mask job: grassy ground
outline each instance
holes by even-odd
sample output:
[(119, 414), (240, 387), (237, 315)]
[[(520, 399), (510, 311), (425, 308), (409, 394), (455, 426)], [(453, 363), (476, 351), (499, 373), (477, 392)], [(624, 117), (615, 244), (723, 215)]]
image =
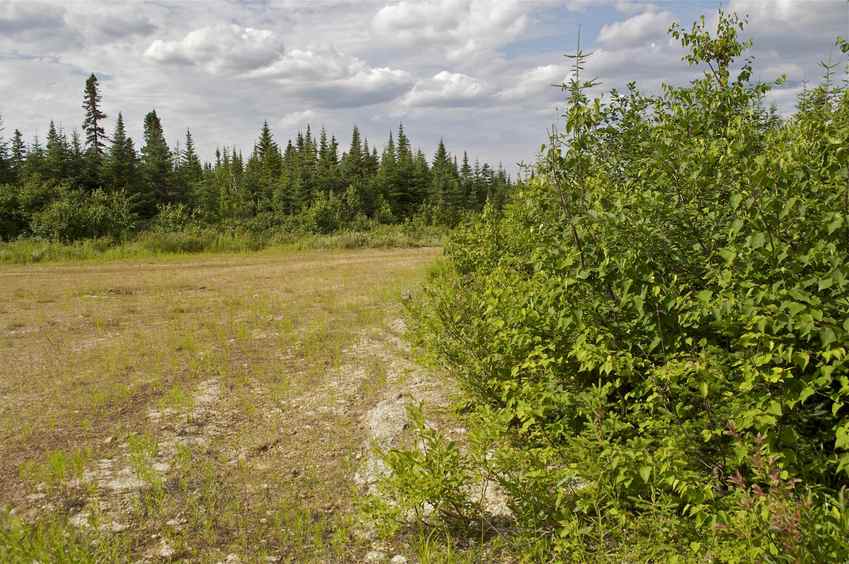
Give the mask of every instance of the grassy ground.
[(445, 231), (442, 227), (404, 224), (400, 225), (379, 225), (363, 231), (345, 230), (323, 235), (282, 231), (259, 233), (212, 228), (172, 232), (143, 232), (126, 241), (116, 241), (109, 238), (89, 239), (70, 243), (33, 239), (24, 239), (7, 242), (0, 241), (0, 264), (25, 264), (70, 261), (112, 261), (120, 259), (140, 259), (197, 253), (251, 253), (262, 249), (293, 250), (333, 250), (375, 248), (384, 249), (440, 246)]
[[(75, 264), (0, 267), (0, 509), (0, 561), (168, 560), (268, 562), (287, 561), (359, 562), (376, 547), (359, 526), (355, 502), (361, 489), (354, 480), (368, 455), (369, 409), (406, 393), (419, 399), (439, 397), (438, 386), (416, 368), (399, 338), (399, 297), (419, 281), (438, 249), (326, 251), (269, 251), (237, 255), (201, 255)], [(389, 556), (405, 547), (384, 547)]]

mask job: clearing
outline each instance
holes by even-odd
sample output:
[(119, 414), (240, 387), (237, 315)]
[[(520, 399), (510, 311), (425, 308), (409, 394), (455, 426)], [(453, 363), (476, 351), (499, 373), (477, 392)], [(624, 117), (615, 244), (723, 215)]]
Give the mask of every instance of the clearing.
[(216, 255), (0, 268), (0, 505), (27, 523), (50, 523), (59, 533), (30, 540), (35, 550), (78, 530), (85, 546), (107, 560), (236, 562), (403, 560), (404, 546), (377, 546), (359, 523), (356, 500), (372, 478), (371, 440), (389, 444), (404, 426), (404, 404), (412, 399), (445, 405), (442, 385), (415, 365), (403, 341), (400, 302), (403, 294), (420, 283), (427, 268), (439, 254), (439, 249), (298, 252), (272, 251), (240, 255)]

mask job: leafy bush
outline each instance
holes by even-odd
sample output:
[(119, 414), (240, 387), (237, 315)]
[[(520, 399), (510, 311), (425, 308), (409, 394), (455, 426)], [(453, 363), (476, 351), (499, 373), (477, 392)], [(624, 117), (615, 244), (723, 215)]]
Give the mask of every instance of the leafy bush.
[(165, 204), (158, 207), (158, 211), (150, 227), (151, 231), (162, 233), (170, 233), (196, 230), (200, 229), (200, 224), (197, 211), (190, 210), (185, 204)]
[(94, 238), (108, 236), (123, 240), (134, 230), (136, 218), (130, 197), (125, 192), (107, 192), (99, 189), (90, 193), (59, 184), (56, 188), (56, 197), (42, 209), (33, 214), (30, 227), (34, 235), (48, 239), (66, 242), (86, 238)]
[(770, 85), (752, 82), (751, 60), (736, 62), (748, 46), (737, 39), (743, 24), (736, 16), (721, 13), (715, 35), (707, 32), (703, 19), (688, 30), (674, 25), (670, 33), (689, 49), (686, 62), (706, 68), (703, 76), (684, 87), (665, 86), (659, 96), (644, 96), (635, 87), (592, 101), (584, 93), (596, 83), (581, 79), (585, 55), (576, 53), (564, 133), (554, 136), (538, 163), (535, 176), (502, 212), (489, 208), (477, 219), (463, 224), (445, 247), (449, 262), (435, 270), (421, 297), (410, 304), (416, 338), (468, 391), (471, 410), (495, 431), (486, 465), (511, 499), (519, 545), (528, 557), (541, 559), (602, 560), (843, 561), (849, 558), (849, 516), (845, 501), (849, 470), (849, 91), (828, 81), (802, 95), (797, 114), (784, 122), (762, 106)]

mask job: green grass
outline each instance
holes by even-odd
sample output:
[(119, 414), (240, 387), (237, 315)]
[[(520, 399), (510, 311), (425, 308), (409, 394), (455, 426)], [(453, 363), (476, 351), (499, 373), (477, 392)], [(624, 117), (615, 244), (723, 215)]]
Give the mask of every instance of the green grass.
[(437, 227), (412, 227), (404, 225), (379, 225), (367, 231), (354, 231), (346, 230), (327, 235), (284, 232), (257, 234), (247, 231), (227, 233), (212, 229), (187, 232), (145, 232), (128, 241), (120, 242), (107, 238), (81, 241), (70, 243), (33, 239), (25, 239), (9, 242), (0, 242), (0, 264), (29, 264), (34, 263), (88, 261), (93, 260), (107, 261), (203, 253), (250, 253), (265, 249), (311, 250), (329, 250), (375, 248), (409, 248), (441, 245), (445, 229)]

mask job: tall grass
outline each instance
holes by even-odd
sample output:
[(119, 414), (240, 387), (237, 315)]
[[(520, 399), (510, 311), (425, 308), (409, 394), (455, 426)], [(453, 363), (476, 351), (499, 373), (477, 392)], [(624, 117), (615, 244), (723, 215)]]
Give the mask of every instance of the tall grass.
[(103, 260), (197, 253), (245, 253), (274, 247), (301, 250), (318, 249), (395, 248), (433, 246), (441, 245), (445, 228), (428, 226), (392, 225), (381, 225), (365, 231), (345, 230), (326, 235), (282, 231), (258, 233), (248, 231), (222, 232), (211, 229), (170, 232), (146, 232), (128, 241), (118, 241), (108, 238), (92, 239), (69, 243), (35, 239), (25, 239), (9, 242), (0, 242), (0, 264), (20, 264), (88, 260)]

